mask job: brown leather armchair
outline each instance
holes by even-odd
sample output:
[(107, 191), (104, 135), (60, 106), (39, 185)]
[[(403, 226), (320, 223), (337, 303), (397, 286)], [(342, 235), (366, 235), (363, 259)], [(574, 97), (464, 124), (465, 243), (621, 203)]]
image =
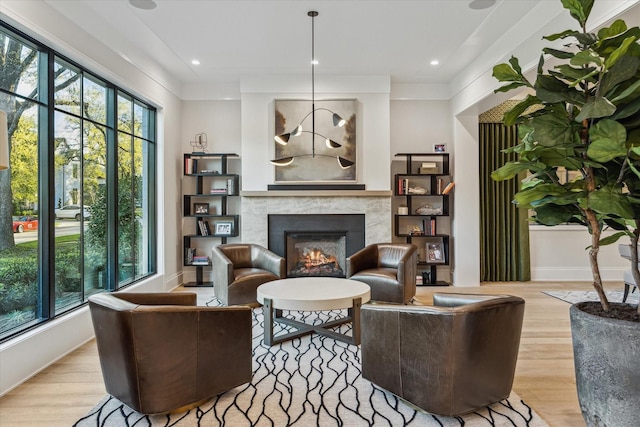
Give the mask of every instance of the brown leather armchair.
[(508, 397), (511, 391), (515, 371), (524, 311), (524, 300), (518, 297), (502, 295), (449, 294), (437, 293), (433, 296), (434, 306), (416, 306), (379, 303), (363, 305), (361, 311), (361, 339), (362, 377), (430, 413), (447, 416), (457, 416), (492, 404)]
[(258, 304), (256, 297), (256, 289), (260, 284), (286, 277), (285, 259), (257, 244), (225, 244), (212, 247), (212, 262), (214, 273), (214, 287), (215, 295), (220, 302), (226, 305), (249, 304)]
[(252, 316), (250, 307), (196, 307), (196, 293), (101, 293), (89, 297), (89, 305), (96, 338), (101, 367), (107, 392), (138, 412), (146, 414), (164, 413), (185, 410), (246, 382), (252, 381)]
[(346, 278), (360, 281), (369, 285), (371, 289), (371, 300), (392, 302), (408, 304), (416, 294), (416, 283), (417, 247), (412, 244), (405, 244), (385, 243), (383, 244), (371, 244), (350, 256), (346, 262)]

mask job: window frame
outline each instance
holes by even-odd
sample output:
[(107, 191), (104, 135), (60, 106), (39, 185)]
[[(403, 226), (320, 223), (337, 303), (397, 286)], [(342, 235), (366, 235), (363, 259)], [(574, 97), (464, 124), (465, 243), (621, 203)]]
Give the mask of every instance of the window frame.
[[(0, 19), (0, 29), (9, 37), (18, 40), (37, 52), (37, 95), (32, 99), (18, 92), (0, 88), (1, 93), (33, 102), (38, 110), (37, 138), (38, 142), (38, 212), (40, 224), (38, 234), (38, 300), (35, 319), (24, 323), (6, 331), (0, 337), (1, 343), (47, 323), (52, 320), (86, 306), (89, 299), (85, 294), (84, 256), (79, 257), (81, 275), (80, 284), (80, 301), (69, 306), (56, 309), (56, 297), (55, 262), (55, 218), (54, 211), (56, 207), (55, 180), (55, 114), (57, 110), (77, 118), (83, 123), (90, 122), (100, 126), (106, 126), (106, 164), (105, 168), (107, 189), (106, 256), (106, 285), (103, 291), (114, 291), (128, 287), (157, 274), (157, 172), (157, 109), (149, 102), (74, 61), (40, 41), (17, 29)], [(118, 113), (117, 97), (120, 93), (135, 105), (141, 105), (150, 120), (145, 130), (149, 135), (131, 135), (142, 140), (147, 152), (143, 149), (141, 153), (146, 170), (142, 169), (142, 178), (148, 191), (146, 207), (147, 221), (144, 226), (148, 232), (143, 238), (147, 272), (143, 274), (134, 273), (133, 277), (125, 282), (118, 281), (118, 182), (117, 139), (120, 132), (117, 121)], [(82, 107), (79, 116), (65, 110), (56, 109), (54, 68), (57, 59), (81, 72), (81, 83), (85, 78), (104, 86), (106, 92), (105, 101), (105, 123), (94, 122), (83, 114)], [(84, 248), (84, 232), (81, 228), (79, 238), (80, 246)], [(84, 206), (84, 193), (81, 186), (80, 206)], [(78, 170), (82, 183), (84, 171), (81, 165)], [(86, 93), (81, 88), (81, 107)], [(84, 138), (81, 133), (81, 147), (84, 148)], [(81, 161), (84, 162), (84, 154), (81, 148)]]

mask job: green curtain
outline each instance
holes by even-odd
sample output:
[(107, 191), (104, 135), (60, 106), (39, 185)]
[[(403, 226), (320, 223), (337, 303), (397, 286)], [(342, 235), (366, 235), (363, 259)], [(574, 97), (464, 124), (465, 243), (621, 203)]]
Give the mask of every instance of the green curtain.
[(481, 226), (481, 281), (530, 281), (529, 231), (527, 218), (528, 212), (524, 209), (518, 209), (512, 201), (519, 187), (520, 177), (509, 181), (495, 182), (490, 176), (492, 171), (498, 168), (515, 155), (502, 153), (503, 149), (518, 145), (517, 126), (506, 126), (501, 123), (479, 123), (480, 168), (480, 198), (481, 212), (480, 216)]

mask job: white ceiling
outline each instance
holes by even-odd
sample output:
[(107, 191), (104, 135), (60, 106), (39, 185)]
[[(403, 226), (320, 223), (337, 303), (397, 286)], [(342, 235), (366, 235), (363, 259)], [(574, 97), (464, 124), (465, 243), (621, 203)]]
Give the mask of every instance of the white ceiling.
[[(559, 0), (498, 0), (490, 9), (476, 10), (469, 7), (471, 0), (313, 0), (276, 1), (270, 0), (155, 0), (157, 7), (151, 11), (134, 8), (128, 0), (43, 0), (49, 5), (117, 52), (120, 56), (144, 69), (157, 67), (183, 85), (238, 83), (244, 78), (309, 74), (311, 70), (311, 18), (306, 15), (309, 10), (317, 10), (319, 15), (315, 20), (315, 53), (320, 63), (315, 67), (316, 75), (389, 76), (392, 83), (448, 84), (482, 60), (484, 69), (508, 57), (523, 39), (533, 35), (540, 39), (536, 31), (561, 15), (569, 15), (562, 8)], [(431, 59), (439, 59), (440, 66), (430, 66)], [(191, 65), (192, 59), (198, 59), (202, 65)], [(609, 2), (613, 0), (599, 0), (596, 4)]]

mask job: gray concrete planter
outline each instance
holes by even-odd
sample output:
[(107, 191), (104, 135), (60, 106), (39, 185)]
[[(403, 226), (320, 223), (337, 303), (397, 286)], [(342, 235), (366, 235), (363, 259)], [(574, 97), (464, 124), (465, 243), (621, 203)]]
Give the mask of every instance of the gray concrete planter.
[(570, 313), (576, 377), (576, 383), (581, 410), (588, 427), (628, 427), (640, 425), (640, 376), (640, 323), (599, 317), (582, 311), (581, 308), (589, 304), (600, 304), (591, 302), (581, 302), (571, 306)]

